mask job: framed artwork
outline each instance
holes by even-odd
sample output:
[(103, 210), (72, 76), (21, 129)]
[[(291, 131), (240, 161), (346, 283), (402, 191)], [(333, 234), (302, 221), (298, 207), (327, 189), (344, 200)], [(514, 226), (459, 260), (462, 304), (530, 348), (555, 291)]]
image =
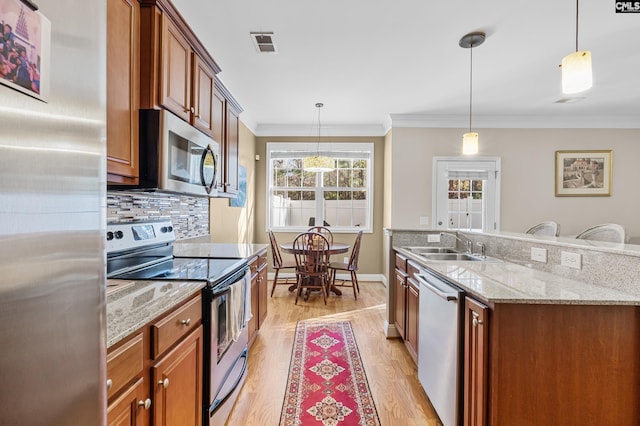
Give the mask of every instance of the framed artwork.
[(556, 151), (555, 168), (555, 196), (611, 196), (612, 172), (612, 150), (587, 150), (583, 151), (575, 150), (569, 150), (565, 151)]
[(236, 198), (229, 198), (229, 207), (245, 207), (246, 205), (247, 178), (246, 166), (239, 165), (239, 171), (238, 169), (239, 179), (239, 189)]
[(49, 20), (36, 10), (32, 9), (33, 3), (19, 0), (0, 0), (0, 83), (33, 97), (46, 102), (49, 95), (49, 83), (50, 39), (51, 25)]

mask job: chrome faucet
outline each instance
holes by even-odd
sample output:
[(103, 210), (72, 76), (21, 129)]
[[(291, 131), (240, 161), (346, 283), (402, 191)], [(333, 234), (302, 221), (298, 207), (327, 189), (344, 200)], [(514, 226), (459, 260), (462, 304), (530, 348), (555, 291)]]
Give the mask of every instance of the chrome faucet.
[(479, 246), (481, 251), (480, 252), (481, 257), (484, 259), (486, 258), (486, 245), (482, 242), (477, 242), (476, 245)]
[(462, 234), (461, 233), (459, 237), (457, 233), (447, 232), (440, 232), (440, 236), (444, 236), (446, 234), (453, 236), (454, 238), (463, 244), (466, 248), (467, 253), (472, 254), (472, 241), (467, 237)]

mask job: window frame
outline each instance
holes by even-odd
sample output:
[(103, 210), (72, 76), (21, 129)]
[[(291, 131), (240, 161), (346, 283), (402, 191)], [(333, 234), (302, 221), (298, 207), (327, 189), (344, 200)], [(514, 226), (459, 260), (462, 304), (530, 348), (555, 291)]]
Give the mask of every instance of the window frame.
[[(272, 201), (271, 196), (275, 187), (273, 181), (272, 160), (279, 158), (271, 154), (278, 152), (287, 152), (300, 155), (292, 158), (299, 158), (306, 155), (320, 154), (338, 158), (349, 158), (349, 154), (354, 157), (356, 152), (367, 153), (368, 166), (366, 172), (366, 184), (363, 188), (368, 194), (366, 206), (366, 226), (343, 226), (329, 225), (332, 233), (356, 233), (360, 231), (367, 233), (373, 233), (374, 183), (374, 142), (369, 142), (276, 142), (266, 142), (266, 183), (265, 222), (266, 230), (270, 229), (277, 232), (305, 232), (310, 226), (281, 226), (271, 227), (272, 207)], [(323, 194), (324, 188), (321, 177), (319, 183), (312, 187), (304, 187), (311, 191), (316, 191), (316, 218), (320, 217), (319, 213), (323, 213), (325, 209), (325, 202)], [(316, 225), (321, 225), (323, 217), (316, 221)], [(346, 187), (350, 190), (358, 189), (353, 187)], [(340, 156), (341, 152), (348, 155)], [(340, 186), (335, 188), (340, 191)]]

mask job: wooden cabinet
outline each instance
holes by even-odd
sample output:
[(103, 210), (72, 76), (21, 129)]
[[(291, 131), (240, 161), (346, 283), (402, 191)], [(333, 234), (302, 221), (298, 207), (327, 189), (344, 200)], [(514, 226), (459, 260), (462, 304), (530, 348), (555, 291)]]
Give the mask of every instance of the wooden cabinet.
[(489, 320), (488, 307), (468, 297), (465, 298), (464, 331), (464, 374), (463, 413), (465, 426), (486, 424), (487, 392), (487, 381)]
[(419, 283), (413, 278), (410, 275), (407, 279), (406, 312), (405, 345), (414, 361), (417, 363), (418, 349), (419, 308)]
[(214, 133), (213, 102), (214, 104), (214, 83), (215, 75), (211, 69), (197, 55), (193, 55), (193, 72), (194, 76), (193, 81), (193, 99), (192, 103), (194, 108), (193, 115), (192, 124), (205, 133), (213, 137)]
[(200, 294), (180, 304), (136, 331), (108, 350), (107, 359), (107, 395), (108, 401), (107, 416), (109, 425), (170, 425), (175, 424), (201, 426), (202, 420), (203, 342), (202, 309), (202, 299)]
[(252, 318), (249, 323), (249, 345), (251, 345), (255, 339), (258, 331), (264, 322), (267, 316), (268, 287), (267, 278), (267, 251), (265, 247), (249, 260), (249, 266), (251, 273), (251, 296)]
[(403, 340), (412, 359), (417, 362), (419, 319), (419, 282), (413, 277), (419, 270), (416, 264), (406, 258), (402, 254), (395, 253), (394, 290), (395, 299), (394, 306), (394, 324), (398, 333)]
[(464, 380), (463, 407), (465, 426), (533, 424), (531, 425), (601, 425), (606, 424), (625, 425), (640, 424), (640, 406), (637, 402), (640, 386), (640, 306), (557, 304), (521, 304), (499, 303), (485, 305), (468, 296), (465, 302)]
[(200, 326), (185, 338), (172, 350), (152, 366), (152, 382), (154, 386), (154, 425), (171, 425), (202, 426), (202, 391), (203, 369), (203, 327)]
[[(213, 133), (215, 138), (220, 144), (220, 162), (221, 172), (218, 184), (218, 196), (229, 197), (233, 197), (237, 196), (239, 188), (239, 176), (238, 172), (239, 162), (239, 115), (242, 110), (235, 100), (223, 85), (216, 79), (213, 99), (214, 129)], [(215, 125), (215, 123), (222, 123), (222, 128)]]
[(185, 121), (190, 122), (194, 110), (191, 103), (192, 61), (192, 50), (186, 39), (178, 28), (166, 15), (162, 15), (162, 23), (161, 60), (162, 64), (160, 102), (163, 106)]
[(395, 299), (394, 306), (394, 324), (397, 331), (401, 338), (405, 339), (406, 308), (407, 278), (406, 268), (407, 260), (404, 256), (395, 253), (394, 290)]
[(140, 7), (137, 0), (107, 0), (107, 74), (106, 118), (107, 146), (107, 182), (117, 184), (137, 184), (139, 180), (139, 151), (138, 146), (139, 118), (140, 60), (139, 56), (140, 42)]

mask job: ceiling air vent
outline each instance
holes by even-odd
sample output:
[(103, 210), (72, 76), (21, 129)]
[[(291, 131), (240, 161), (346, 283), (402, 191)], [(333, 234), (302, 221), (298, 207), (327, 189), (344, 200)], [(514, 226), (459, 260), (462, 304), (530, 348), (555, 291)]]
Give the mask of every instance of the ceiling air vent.
[(256, 48), (259, 53), (278, 53), (275, 45), (273, 39), (273, 32), (251, 32), (250, 34), (254, 44)]

